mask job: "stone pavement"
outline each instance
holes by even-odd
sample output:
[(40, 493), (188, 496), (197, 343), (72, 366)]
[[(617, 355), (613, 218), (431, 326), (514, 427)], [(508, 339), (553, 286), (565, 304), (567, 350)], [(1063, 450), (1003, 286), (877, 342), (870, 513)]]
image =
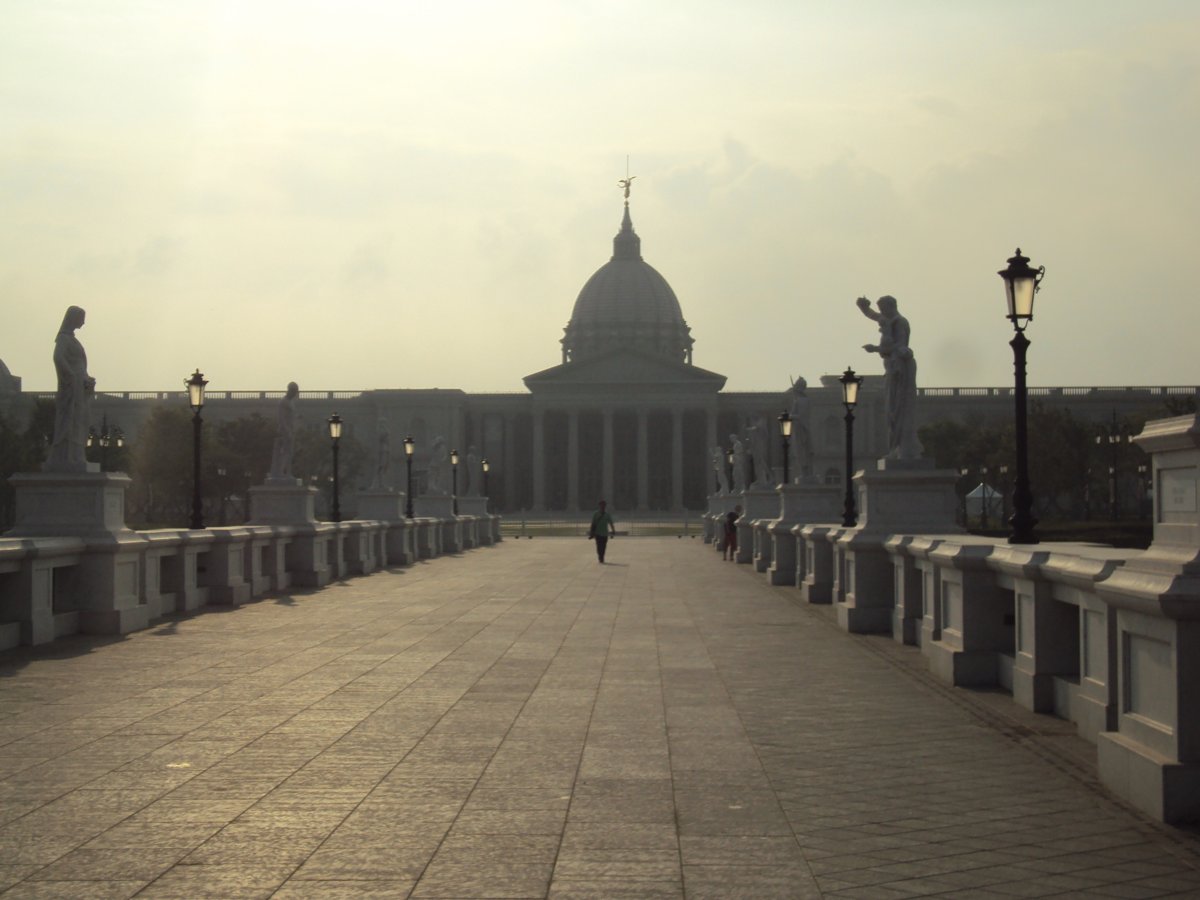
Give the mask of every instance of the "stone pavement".
[(946, 688), (927, 677), (917, 650), (839, 632), (826, 609), (802, 606), (794, 589), (776, 588), (693, 539), (616, 539), (602, 567), (585, 539), (515, 540), (328, 588), (168, 622), (121, 640), (73, 637), (41, 650), (0, 653), (0, 889), (5, 897), (681, 897), (1200, 897), (1200, 843), (1194, 834), (1154, 824), (1105, 795), (1094, 779), (1090, 748), (1054, 719), (1024, 714), (1003, 697)]

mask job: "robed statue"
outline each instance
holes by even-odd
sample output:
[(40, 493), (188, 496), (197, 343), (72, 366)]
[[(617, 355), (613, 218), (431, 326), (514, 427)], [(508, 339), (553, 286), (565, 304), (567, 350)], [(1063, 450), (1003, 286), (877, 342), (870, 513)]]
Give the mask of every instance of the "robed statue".
[(278, 483), (295, 484), (295, 479), (292, 472), (295, 436), (296, 413), (299, 391), (297, 382), (290, 382), (284, 395), (277, 408), (277, 427), (273, 446), (271, 468), (267, 479), (268, 483)]
[(53, 359), (57, 379), (54, 432), (48, 456), (43, 465), (43, 470), (53, 472), (84, 472), (88, 470), (86, 447), (89, 424), (89, 405), (94, 392), (95, 380), (88, 374), (86, 352), (74, 332), (85, 324), (86, 312), (78, 306), (70, 306), (66, 311), (56, 338)]

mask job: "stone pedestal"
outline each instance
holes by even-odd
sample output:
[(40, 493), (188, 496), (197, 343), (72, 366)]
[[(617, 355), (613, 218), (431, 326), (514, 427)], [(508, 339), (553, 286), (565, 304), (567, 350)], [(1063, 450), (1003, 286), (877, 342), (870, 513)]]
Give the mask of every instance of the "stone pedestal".
[(393, 522), (405, 519), (406, 494), (402, 492), (390, 491), (363, 491), (358, 494), (357, 503), (357, 518), (361, 519)]
[(448, 519), (454, 517), (454, 498), (449, 495), (419, 495), (414, 500), (414, 512), (417, 517), (422, 517), (440, 519)]
[(858, 525), (840, 536), (834, 549), (834, 594), (839, 597), (838, 620), (844, 629), (858, 633), (891, 633), (894, 602), (893, 565), (885, 545), (886, 540), (893, 534), (956, 533), (961, 531), (955, 520), (957, 505), (955, 487), (958, 476), (952, 471), (935, 469), (932, 459), (900, 460), (880, 459), (874, 468), (865, 469), (854, 476), (859, 508)]
[(47, 537), (117, 535), (127, 531), (124, 520), (124, 495), (132, 480), (126, 474), (93, 472), (65, 473), (17, 473), (9, 479), (15, 491), (15, 520), (13, 529), (5, 534), (9, 537)]
[(1129, 802), (1167, 823), (1200, 821), (1200, 416), (1188, 415), (1149, 423), (1135, 441), (1152, 455), (1154, 494), (1154, 539), (1149, 549), (1097, 585), (1097, 593), (1115, 614), (1115, 696), (1122, 699), (1117, 709), (1117, 731), (1099, 734), (1097, 744), (1101, 781)]
[(477, 496), (464, 496), (458, 498), (458, 515), (463, 516), (486, 517), (488, 514), (487, 510), (488, 498)]
[(732, 495), (733, 502), (728, 506), (731, 510), (739, 501), (743, 506), (743, 513), (737, 524), (738, 534), (738, 546), (736, 559), (737, 563), (751, 563), (754, 557), (753, 522), (758, 519), (775, 519), (779, 514), (779, 496), (774, 488), (753, 487), (747, 490), (739, 498), (737, 494)]
[(772, 545), (769, 579), (772, 585), (797, 585), (797, 539), (794, 530), (798, 525), (836, 521), (839, 516), (841, 493), (838, 487), (806, 483), (781, 485), (778, 490), (780, 501), (780, 518), (768, 527)]
[(299, 525), (316, 523), (315, 500), (318, 493), (316, 488), (303, 486), (298, 480), (292, 479), (290, 484), (278, 480), (250, 488), (250, 524), (279, 525)]
[(131, 481), (125, 473), (86, 472), (19, 473), (10, 478), (16, 496), (15, 525), (6, 537), (39, 538), (82, 538), (81, 556), (51, 573), (38, 566), (35, 556), (30, 562), (29, 591), (20, 591), (23, 608), (5, 611), (21, 623), (22, 639), (29, 643), (40, 643), (50, 634), (59, 635), (78, 631), (95, 634), (125, 634), (148, 626), (151, 614), (143, 596), (141, 555), (147, 543), (142, 536), (124, 527), (124, 494)]

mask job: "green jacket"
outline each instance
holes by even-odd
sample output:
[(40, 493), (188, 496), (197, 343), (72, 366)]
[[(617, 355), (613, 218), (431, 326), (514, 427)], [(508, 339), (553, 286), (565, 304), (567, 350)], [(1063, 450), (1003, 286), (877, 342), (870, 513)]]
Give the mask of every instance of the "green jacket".
[(606, 511), (597, 510), (594, 514), (591, 523), (590, 536), (607, 536), (615, 532), (615, 525), (612, 516)]

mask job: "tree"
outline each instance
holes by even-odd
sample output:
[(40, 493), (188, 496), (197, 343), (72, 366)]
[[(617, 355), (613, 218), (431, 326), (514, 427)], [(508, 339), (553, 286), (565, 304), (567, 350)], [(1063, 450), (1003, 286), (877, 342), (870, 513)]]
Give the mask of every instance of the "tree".
[(39, 398), (34, 402), (24, 428), (16, 421), (0, 416), (0, 530), (10, 527), (15, 520), (15, 493), (8, 479), (15, 473), (40, 471), (53, 436), (55, 405), (53, 399)]
[[(157, 527), (184, 527), (191, 511), (193, 484), (193, 434), (192, 413), (186, 406), (157, 406), (139, 430), (137, 443), (130, 450), (130, 473), (133, 483), (129, 491), (127, 507), (130, 523), (140, 528)], [(207, 457), (211, 438), (211, 429), (204, 429), (202, 459)]]

